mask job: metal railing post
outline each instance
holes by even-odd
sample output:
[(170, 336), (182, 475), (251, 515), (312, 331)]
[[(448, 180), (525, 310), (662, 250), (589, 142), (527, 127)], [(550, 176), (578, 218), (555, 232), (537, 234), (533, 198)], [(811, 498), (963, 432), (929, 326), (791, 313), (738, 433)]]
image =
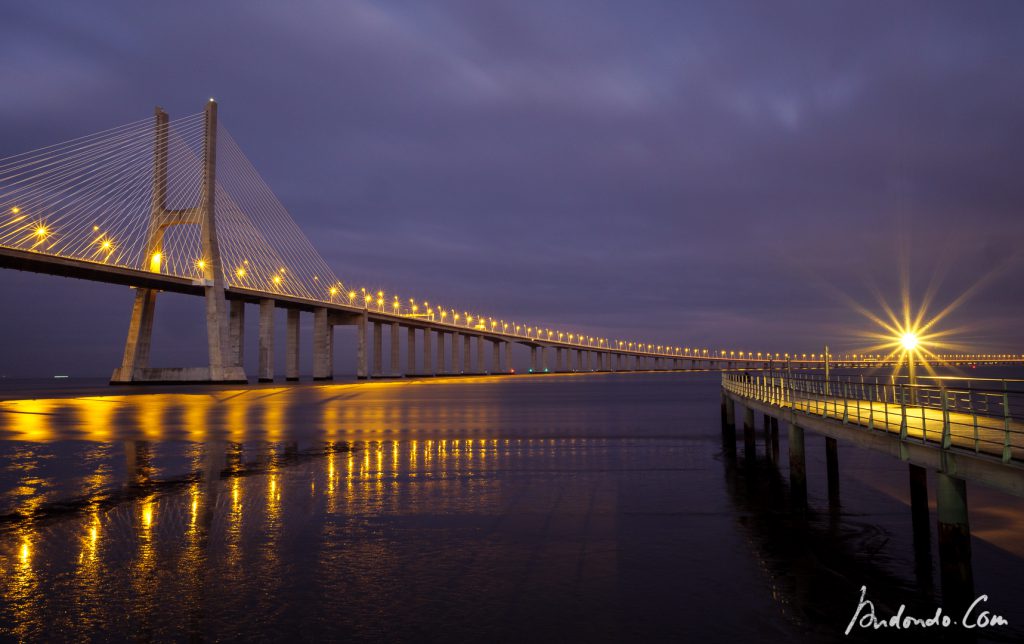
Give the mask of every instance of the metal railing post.
[[(950, 419), (948, 405), (947, 392), (945, 386), (941, 384), (940, 389), (940, 393), (942, 400), (942, 417), (943, 421), (942, 436), (942, 447), (947, 450), (951, 445), (951, 434)], [(924, 407), (922, 407), (922, 417), (924, 417)]]
[(903, 385), (898, 385), (894, 384), (893, 386), (894, 398), (896, 394), (896, 386), (900, 387), (900, 394), (899, 398), (901, 409), (900, 440), (905, 440), (907, 437), (907, 416), (906, 403), (902, 389)]
[(1003, 392), (1002, 396), (1004, 415), (1004, 444), (1002, 458), (1003, 463), (1009, 463), (1012, 458), (1012, 449), (1010, 437), (1010, 430), (1011, 420), (1008, 397), (1007, 384), (1005, 378), (1003, 381)]

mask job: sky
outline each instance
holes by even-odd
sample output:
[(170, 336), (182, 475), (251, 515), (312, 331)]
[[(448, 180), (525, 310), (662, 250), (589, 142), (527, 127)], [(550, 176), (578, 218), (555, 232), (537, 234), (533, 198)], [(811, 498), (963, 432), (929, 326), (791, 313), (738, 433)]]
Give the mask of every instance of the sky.
[[(148, 117), (158, 104), (175, 116), (193, 114), (216, 96), (222, 122), (324, 257), (346, 283), (601, 336), (683, 345), (786, 352), (866, 349), (865, 332), (878, 328), (850, 302), (880, 315), (881, 299), (898, 308), (905, 274), (915, 310), (931, 289), (933, 313), (967, 293), (966, 301), (938, 323), (961, 349), (1022, 352), (1024, 157), (1024, 5), (1016, 2), (715, 2), (491, 1), (173, 2), (4, 2), (0, 30), (0, 158)], [(106, 374), (119, 360), (133, 295), (127, 288), (5, 270), (0, 275), (0, 375)], [(155, 360), (202, 360), (201, 302), (168, 295), (159, 306)]]

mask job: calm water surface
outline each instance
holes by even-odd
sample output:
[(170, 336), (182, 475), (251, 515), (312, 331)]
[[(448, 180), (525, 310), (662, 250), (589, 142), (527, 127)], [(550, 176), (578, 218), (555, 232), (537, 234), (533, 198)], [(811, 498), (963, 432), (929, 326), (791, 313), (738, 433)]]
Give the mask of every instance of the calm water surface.
[[(540, 376), (182, 390), (160, 393), (103, 388), (29, 393), (8, 388), (0, 407), (0, 637), (16, 640), (162, 640), (543, 641), (839, 641), (856, 605), (860, 586), (866, 585), (886, 616), (903, 602), (927, 617), (942, 603), (934, 534), (924, 550), (912, 538), (905, 464), (840, 443), (842, 505), (828, 507), (822, 437), (807, 434), (810, 510), (804, 514), (790, 509), (784, 425), (780, 463), (772, 463), (761, 439), (753, 461), (723, 443), (719, 424), (718, 373), (634, 375)], [(1024, 503), (969, 484), (975, 587), (1011, 625), (983, 632), (981, 640), (1020, 640), (1024, 623)], [(944, 633), (949, 642), (964, 639), (959, 631)]]

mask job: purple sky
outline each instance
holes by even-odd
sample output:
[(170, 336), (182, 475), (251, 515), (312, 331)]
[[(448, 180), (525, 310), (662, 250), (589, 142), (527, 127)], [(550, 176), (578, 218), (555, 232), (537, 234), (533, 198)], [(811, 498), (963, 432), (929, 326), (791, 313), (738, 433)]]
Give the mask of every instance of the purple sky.
[[(672, 2), (363, 2), (310, 3), (6, 3), (0, 44), (0, 157), (147, 117), (158, 103), (176, 117), (197, 112), (210, 95), (219, 99), (221, 120), (345, 283), (370, 286), (495, 315), (618, 338), (772, 351), (817, 351), (824, 342), (850, 350), (867, 346), (855, 333), (872, 327), (835, 293), (844, 293), (877, 310), (872, 291), (898, 302), (900, 263), (909, 263), (915, 300), (938, 278), (938, 305), (985, 279), (971, 301), (942, 322), (944, 327), (967, 329), (958, 338), (979, 348), (1021, 351), (1024, 180), (1024, 5), (1013, 2), (686, 3)], [(107, 374), (119, 359), (132, 296), (125, 288), (2, 271), (1, 375)], [(191, 344), (199, 303), (168, 297), (161, 304), (156, 358), (199, 363), (202, 345)]]

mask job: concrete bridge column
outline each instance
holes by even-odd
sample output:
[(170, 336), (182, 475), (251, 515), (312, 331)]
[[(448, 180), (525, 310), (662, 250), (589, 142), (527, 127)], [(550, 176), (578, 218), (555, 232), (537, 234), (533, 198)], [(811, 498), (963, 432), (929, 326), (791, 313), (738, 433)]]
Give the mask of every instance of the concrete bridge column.
[(778, 418), (773, 417), (771, 420), (771, 428), (770, 432), (771, 436), (771, 450), (773, 463), (774, 462), (778, 463), (780, 454), (779, 435), (779, 423)]
[(133, 380), (136, 370), (148, 368), (157, 291), (153, 289), (139, 288), (136, 293), (127, 337), (121, 367), (115, 371), (112, 377), (113, 382), (129, 382)]
[(531, 356), (531, 373), (538, 373), (537, 347), (535, 346), (530, 346)]
[(575, 351), (576, 355), (576, 371), (581, 372), (585, 370), (584, 357), (584, 352), (578, 349)]
[(769, 460), (772, 460), (771, 437), (771, 422), (772, 418), (769, 414), (765, 413), (763, 415), (763, 434), (765, 446), (765, 453)]
[(390, 325), (390, 367), (389, 365), (390, 376), (397, 377), (401, 375), (400, 370), (400, 326), (398, 322), (392, 322)]
[(956, 613), (965, 609), (974, 599), (973, 581), (966, 487), (966, 481), (938, 471), (936, 478), (937, 484), (936, 494), (937, 503), (939, 554), (944, 608), (948, 608), (950, 613)]
[(245, 303), (240, 300), (230, 300), (229, 317), (230, 353), (233, 366), (240, 367), (244, 366), (244, 323)]
[(334, 366), (334, 353), (333, 349), (334, 329), (334, 325), (328, 316), (327, 328), (326, 347), (327, 357), (328, 379), (333, 380)]
[(260, 299), (260, 306), (258, 356), (259, 363), (258, 382), (273, 382), (274, 374), (274, 332), (273, 327), (275, 302), (271, 299)]
[(411, 327), (407, 327), (407, 366), (406, 375), (410, 376), (416, 373), (416, 339), (415, 328), (410, 326)]
[(511, 342), (504, 342), (505, 356), (505, 368), (506, 372), (510, 373), (514, 372), (512, 361), (512, 347)]
[(491, 374), (497, 374), (501, 373), (500, 348), (500, 342), (497, 340), (492, 340), (492, 359)]
[(481, 374), (485, 373), (484, 356), (485, 353), (484, 348), (484, 337), (478, 334), (477, 338), (476, 359), (477, 373)]
[(932, 585), (932, 559), (930, 537), (931, 539), (928, 498), (927, 473), (926, 468), (908, 463), (909, 475), (913, 541), (915, 565), (915, 575), (918, 581), (918, 585), (924, 589), (930, 589)]
[(463, 334), (463, 373), (467, 374), (471, 373), (471, 336)]
[(806, 471), (804, 429), (791, 422), (789, 428), (789, 452), (791, 497), (795, 506), (802, 509), (806, 504)]
[(446, 332), (438, 330), (437, 335), (438, 346), (437, 353), (437, 368), (436, 373), (440, 375), (447, 373), (445, 361), (445, 340)]
[(433, 360), (432, 355), (432, 332), (430, 328), (423, 328), (423, 373), (427, 375), (432, 375)]
[(748, 463), (753, 463), (756, 456), (756, 441), (754, 421), (754, 413), (753, 409), (749, 407), (744, 407), (744, 456)]
[(550, 348), (546, 346), (541, 347), (541, 367), (543, 372), (547, 373), (549, 370), (549, 362), (548, 358), (550, 350)]
[(731, 429), (735, 429), (735, 403), (723, 389), (722, 396), (722, 414), (723, 426)]
[(366, 347), (367, 323), (368, 319), (365, 311), (356, 318), (357, 336), (357, 379), (366, 379), (368, 376), (367, 354)]
[(555, 347), (555, 371), (559, 372), (563, 371), (562, 362), (563, 364), (563, 351), (561, 347)]
[(286, 380), (291, 381), (299, 381), (299, 376), (300, 326), (300, 311), (296, 309), (287, 308), (286, 329)]
[(455, 374), (460, 372), (460, 358), (459, 354), (460, 342), (460, 334), (456, 331), (452, 332), (451, 347), (451, 372)]
[(313, 336), (314, 354), (314, 380), (329, 380), (333, 379), (332, 366), (332, 358), (333, 348), (332, 344), (333, 328), (328, 319), (328, 312), (326, 308), (320, 307), (314, 310), (314, 332)]
[(382, 344), (383, 332), (383, 324), (379, 321), (373, 321), (373, 377), (379, 377), (383, 375), (383, 348)]
[(840, 504), (839, 473), (838, 454), (838, 446), (836, 438), (826, 437), (825, 439), (827, 470), (828, 498), (830, 507), (834, 509), (838, 508)]

